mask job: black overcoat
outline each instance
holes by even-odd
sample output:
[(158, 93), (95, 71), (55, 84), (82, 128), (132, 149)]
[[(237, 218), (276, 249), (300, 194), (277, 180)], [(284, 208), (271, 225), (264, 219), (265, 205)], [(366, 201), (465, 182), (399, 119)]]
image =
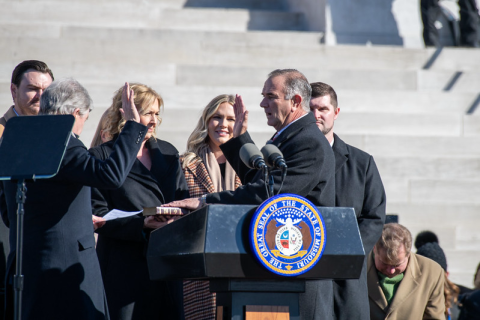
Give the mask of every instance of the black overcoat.
[[(24, 223), (23, 252), (23, 273), (25, 277), (22, 306), (22, 319), (103, 319), (108, 318), (104, 288), (102, 282), (100, 269), (96, 253), (92, 218), (90, 186), (106, 188), (115, 188), (122, 185), (135, 160), (142, 141), (147, 131), (145, 126), (128, 120), (109, 160), (101, 161), (91, 156), (82, 142), (72, 135), (70, 139), (58, 173), (54, 178), (27, 183)], [(10, 228), (9, 236), (10, 248), (7, 265), (7, 319), (13, 318), (13, 293), (12, 282), (15, 271), (16, 245), (16, 194), (17, 184), (11, 181), (4, 181), (5, 203), (1, 198), (2, 208), (2, 217)]]
[[(180, 317), (178, 313), (182, 307), (181, 283), (154, 282), (150, 281), (145, 254), (150, 230), (143, 229), (144, 217), (140, 214), (130, 217), (109, 221), (102, 227), (97, 230), (98, 236), (97, 248), (111, 319), (174, 319)], [(122, 187), (114, 190), (92, 188), (92, 202), (95, 215), (102, 216), (112, 209), (117, 209), (125, 211), (139, 211), (146, 207), (155, 207), (176, 200), (188, 198), (188, 188), (180, 165), (178, 152), (171, 144), (151, 137), (145, 144), (149, 149), (152, 162), (151, 170), (148, 170), (137, 158)], [(109, 155), (115, 142), (111, 141), (89, 150), (95, 157), (104, 158)], [(176, 308), (170, 308), (175, 304)]]
[[(332, 148), (335, 156), (335, 187), (336, 191), (335, 202), (337, 207), (354, 207), (361, 236), (366, 256), (370, 252), (381, 235), (385, 219), (386, 197), (382, 181), (374, 160), (372, 156), (361, 150), (347, 144), (334, 133), (334, 143)], [(333, 282), (336, 319), (341, 320), (355, 319), (364, 320), (370, 319), (368, 298), (366, 260), (365, 259), (360, 278), (351, 280), (337, 280)]]
[[(282, 193), (293, 193), (304, 197), (311, 201), (314, 205), (331, 207), (335, 206), (335, 181), (334, 174), (335, 162), (333, 152), (327, 140), (316, 125), (316, 120), (312, 113), (308, 114), (294, 122), (283, 131), (272, 143), (278, 147), (282, 153), (288, 167), (288, 173), (281, 190)], [(249, 135), (246, 133), (230, 140), (221, 146), (223, 152), (241, 179), (244, 185), (233, 191), (227, 191), (207, 195), (206, 203), (261, 204), (267, 197), (263, 177), (261, 172), (252, 173), (239, 158), (238, 153), (242, 145), (246, 143), (253, 143)], [(300, 296), (300, 311), (302, 320), (320, 319), (333, 319), (333, 301), (332, 282), (328, 280), (322, 281), (306, 281), (306, 292)], [(275, 195), (280, 185), (280, 171), (274, 171), (275, 189)]]

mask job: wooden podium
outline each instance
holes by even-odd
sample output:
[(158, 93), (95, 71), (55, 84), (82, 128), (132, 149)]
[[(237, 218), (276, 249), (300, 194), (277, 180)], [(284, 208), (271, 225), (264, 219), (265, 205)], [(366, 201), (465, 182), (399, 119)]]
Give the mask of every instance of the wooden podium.
[(173, 223), (151, 233), (147, 255), (150, 278), (154, 280), (179, 279), (192, 279), (210, 280), (210, 290), (217, 293), (217, 319), (257, 319), (256, 315), (262, 315), (262, 319), (270, 319), (264, 315), (276, 310), (278, 319), (300, 319), (299, 314), (298, 294), (305, 291), (305, 280), (322, 279), (359, 279), (365, 255), (362, 244), (355, 214), (353, 208), (343, 208), (317, 207), (324, 218), (326, 230), (326, 246), (322, 257), (314, 267), (304, 274), (294, 277), (286, 277), (275, 274), (264, 268), (254, 257), (249, 244), (249, 230), (250, 222), (257, 206), (247, 205), (209, 205), (186, 216)]

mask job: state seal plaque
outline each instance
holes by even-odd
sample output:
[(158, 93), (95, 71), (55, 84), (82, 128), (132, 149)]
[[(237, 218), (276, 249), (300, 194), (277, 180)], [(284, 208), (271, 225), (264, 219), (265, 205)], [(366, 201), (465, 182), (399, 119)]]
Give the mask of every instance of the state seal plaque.
[(285, 276), (296, 276), (307, 272), (318, 262), (322, 255), (326, 244), (326, 230), (322, 215), (310, 201), (300, 196), (292, 194), (282, 194), (267, 199), (255, 212), (250, 227), (250, 241), (254, 254), (258, 261), (269, 270), (277, 274)]

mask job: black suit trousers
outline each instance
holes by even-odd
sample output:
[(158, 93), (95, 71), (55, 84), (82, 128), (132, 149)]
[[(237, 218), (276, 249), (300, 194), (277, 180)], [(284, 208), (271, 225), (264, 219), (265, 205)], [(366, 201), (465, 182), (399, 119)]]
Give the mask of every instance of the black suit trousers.
[(441, 9), (439, 5), (438, 0), (421, 0), (420, 4), (421, 8), (421, 15), (424, 28), (423, 29), (423, 37), (425, 46), (435, 46), (435, 47), (440, 45), (439, 40), (439, 35), (434, 23), (440, 15)]

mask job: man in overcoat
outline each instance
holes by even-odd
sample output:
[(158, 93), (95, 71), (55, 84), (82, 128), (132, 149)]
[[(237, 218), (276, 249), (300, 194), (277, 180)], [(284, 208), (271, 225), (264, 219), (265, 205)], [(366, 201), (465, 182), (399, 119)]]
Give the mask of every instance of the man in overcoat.
[[(364, 151), (347, 144), (334, 133), (334, 123), (340, 112), (336, 91), (329, 85), (321, 82), (311, 83), (312, 95), (310, 102), (310, 108), (316, 118), (318, 127), (330, 143), (335, 157), (335, 207), (354, 207), (366, 256), (370, 252), (381, 234), (385, 219), (386, 197), (383, 185), (373, 157)], [(351, 319), (366, 320), (370, 319), (369, 314), (366, 269), (366, 259), (359, 279), (339, 280), (333, 281), (335, 315), (337, 320), (347, 320)]]
[[(133, 102), (133, 92), (123, 108), (126, 124), (109, 158), (102, 161), (91, 156), (83, 144), (77, 137), (81, 132), (92, 107), (89, 94), (79, 83), (71, 78), (57, 82), (53, 82), (41, 96), (41, 109), (43, 114), (72, 114), (76, 120), (58, 173), (54, 178), (27, 182), (23, 239), (23, 269), (24, 281), (22, 307), (22, 320), (53, 319), (73, 319), (84, 320), (109, 318), (98, 259), (95, 250), (95, 243), (93, 231), (90, 186), (105, 188), (117, 188), (122, 185), (135, 160), (142, 141), (148, 129), (138, 122), (140, 118)], [(4, 192), (0, 197), (1, 215), (6, 225), (10, 227), (10, 252), (7, 263), (7, 288), (6, 319), (13, 319), (13, 281), (15, 272), (17, 223), (16, 183), (12, 181), (2, 181)]]
[[(10, 88), (14, 105), (11, 106), (0, 120), (0, 142), (7, 121), (13, 117), (21, 115), (37, 115), (39, 108), (39, 102), (41, 95), (45, 89), (54, 79), (52, 72), (44, 62), (36, 60), (28, 60), (22, 62), (15, 67), (12, 73)], [(2, 221), (0, 221), (0, 320), (3, 319), (4, 300), (5, 296), (4, 279), (6, 267), (6, 258), (8, 254), (8, 249), (9, 245), (8, 238), (8, 229)], [(3, 192), (0, 183), (0, 194)]]
[[(305, 197), (315, 205), (333, 207), (335, 203), (334, 156), (328, 142), (318, 129), (313, 114), (309, 112), (309, 103), (311, 91), (310, 85), (304, 75), (295, 69), (284, 69), (271, 72), (264, 85), (262, 92), (263, 98), (259, 106), (264, 109), (267, 119), (267, 124), (275, 128), (277, 132), (273, 137), (271, 143), (279, 148), (283, 155), (288, 167), (288, 173), (281, 189), (281, 193), (292, 193)], [(222, 151), (242, 181), (243, 185), (235, 190), (209, 194), (202, 198), (193, 198), (181, 201), (172, 202), (169, 206), (178, 206), (190, 209), (196, 209), (205, 204), (221, 203), (228, 204), (261, 204), (267, 197), (262, 172), (258, 171), (251, 172), (240, 159), (238, 152), (245, 143), (254, 143), (248, 134), (247, 129), (248, 113), (240, 96), (237, 96), (235, 106), (236, 119), (233, 138), (221, 146)], [(321, 319), (333, 319), (333, 301), (332, 284), (330, 280), (307, 281), (305, 293), (301, 294), (300, 301), (300, 314), (302, 320)], [(275, 194), (279, 191), (281, 180), (280, 170), (273, 171), (275, 183)]]
[(372, 320), (432, 319), (445, 320), (445, 307), (444, 286), (445, 276), (444, 271), (438, 263), (430, 259), (411, 252), (412, 242), (412, 236), (408, 229), (398, 223), (389, 223), (384, 226), (382, 234), (368, 258), (368, 267), (367, 271), (370, 314)]
[(17, 65), (12, 73), (10, 89), (14, 105), (11, 106), (0, 120), (0, 137), (2, 136), (7, 121), (12, 117), (26, 115), (37, 115), (40, 107), (40, 98), (44, 90), (51, 84), (54, 79), (53, 74), (49, 67), (44, 62), (36, 60), (26, 60)]

